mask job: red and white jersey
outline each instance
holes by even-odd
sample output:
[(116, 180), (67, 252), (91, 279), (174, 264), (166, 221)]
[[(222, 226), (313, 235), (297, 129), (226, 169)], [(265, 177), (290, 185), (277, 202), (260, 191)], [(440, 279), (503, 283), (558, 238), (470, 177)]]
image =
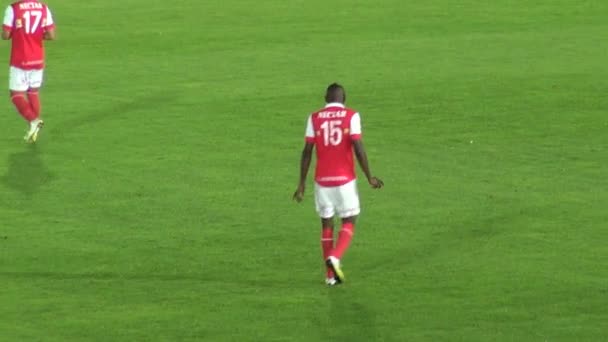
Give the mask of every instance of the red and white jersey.
[(44, 69), (44, 55), (43, 38), (46, 31), (54, 28), (54, 22), (50, 11), (47, 5), (35, 0), (22, 0), (9, 5), (6, 9), (3, 22), (3, 30), (11, 33), (12, 47), (11, 52), (10, 65), (22, 69), (27, 70)]
[(306, 142), (315, 144), (317, 158), (315, 180), (319, 185), (329, 187), (340, 186), (356, 179), (352, 146), (353, 141), (361, 138), (361, 122), (359, 113), (346, 107), (340, 103), (330, 103), (320, 110), (310, 115), (306, 130)]

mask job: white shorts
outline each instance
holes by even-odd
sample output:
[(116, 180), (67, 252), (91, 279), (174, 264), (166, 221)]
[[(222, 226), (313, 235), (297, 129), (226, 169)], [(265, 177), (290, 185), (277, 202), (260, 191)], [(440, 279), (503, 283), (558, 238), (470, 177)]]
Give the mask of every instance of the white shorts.
[(35, 70), (25, 70), (11, 66), (9, 72), (9, 89), (13, 91), (24, 92), (31, 88), (40, 88), (42, 84), (43, 78), (43, 69)]
[(323, 187), (316, 183), (315, 184), (315, 202), (317, 212), (321, 218), (333, 218), (336, 214), (341, 218), (351, 217), (360, 214), (360, 203), (356, 184), (356, 180), (354, 180), (344, 185), (333, 187)]

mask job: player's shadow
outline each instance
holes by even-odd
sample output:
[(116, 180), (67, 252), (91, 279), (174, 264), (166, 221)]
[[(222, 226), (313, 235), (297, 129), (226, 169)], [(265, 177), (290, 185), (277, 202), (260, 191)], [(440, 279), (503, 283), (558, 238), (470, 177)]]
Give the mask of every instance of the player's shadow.
[(71, 115), (76, 113), (63, 113), (68, 119), (56, 122), (56, 126), (51, 128), (51, 133), (60, 135), (69, 134), (84, 126), (92, 126), (101, 122), (113, 119), (119, 117), (123, 117), (138, 123), (142, 123), (141, 116), (131, 116), (130, 113), (137, 110), (154, 110), (170, 103), (176, 99), (176, 93), (171, 91), (156, 91), (145, 94), (119, 100), (106, 101), (107, 105), (95, 106), (82, 115)]
[(27, 196), (30, 197), (39, 192), (41, 187), (51, 181), (53, 177), (44, 164), (40, 157), (40, 151), (35, 144), (27, 146), (24, 151), (13, 153), (8, 156), (8, 169), (5, 175), (2, 176), (2, 181), (6, 186)]
[(328, 288), (328, 295), (329, 307), (328, 327), (323, 335), (331, 337), (327, 340), (336, 341), (376, 341), (380, 339), (378, 334), (375, 315), (365, 306), (357, 302), (353, 297), (353, 293), (346, 288), (347, 285), (341, 285), (336, 288)]

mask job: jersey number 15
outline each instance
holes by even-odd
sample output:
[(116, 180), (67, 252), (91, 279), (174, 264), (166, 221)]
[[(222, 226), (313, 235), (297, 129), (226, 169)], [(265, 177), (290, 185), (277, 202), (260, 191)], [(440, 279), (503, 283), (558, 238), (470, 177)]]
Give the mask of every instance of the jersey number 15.
[(42, 16), (42, 12), (40, 11), (25, 11), (23, 14), (23, 19), (24, 23), (25, 31), (26, 34), (30, 34), (35, 33), (37, 29), (38, 29), (41, 22)]
[(320, 126), (323, 132), (324, 145), (326, 146), (330, 145), (335, 146), (339, 145), (342, 141), (343, 137), (343, 132), (341, 126), (343, 121), (339, 120), (332, 120), (323, 122)]

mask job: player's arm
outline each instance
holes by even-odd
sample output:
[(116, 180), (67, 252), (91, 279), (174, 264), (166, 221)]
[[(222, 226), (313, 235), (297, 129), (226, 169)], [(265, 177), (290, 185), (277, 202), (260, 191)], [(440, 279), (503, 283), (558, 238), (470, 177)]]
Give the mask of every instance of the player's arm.
[(380, 188), (384, 185), (383, 181), (376, 177), (372, 176), (370, 169), (366, 151), (364, 147), (363, 143), (361, 139), (357, 139), (353, 141), (354, 151), (359, 164), (367, 179), (369, 184), (374, 188)]
[(383, 187), (384, 183), (378, 178), (373, 176), (370, 170), (369, 164), (366, 151), (363, 144), (361, 137), (361, 125), (360, 116), (357, 112), (351, 119), (350, 131), (351, 133), (350, 137), (351, 137), (353, 144), (353, 148), (357, 159), (359, 164), (367, 179), (369, 184), (374, 188), (379, 188)]
[(47, 6), (46, 8), (46, 24), (43, 28), (44, 30), (43, 39), (46, 40), (56, 40), (56, 33), (54, 20), (51, 12), (49, 8)]
[(44, 37), (43, 35), (44, 40), (56, 40), (56, 32), (55, 28), (50, 28), (52, 29), (49, 29), (44, 32)]
[(300, 167), (300, 178), (299, 182), (298, 187), (293, 196), (293, 199), (299, 202), (302, 200), (305, 190), (306, 180), (307, 176), (310, 166), (312, 158), (312, 152), (314, 148), (314, 143), (315, 139), (314, 130), (312, 124), (312, 117), (309, 117), (307, 124), (306, 133), (306, 142), (303, 149), (301, 154)]
[(302, 200), (304, 194), (306, 182), (307, 175), (309, 170), (312, 158), (312, 152), (315, 144), (308, 142), (307, 141), (302, 151), (300, 165), (300, 179), (298, 187), (294, 195), (294, 199), (299, 202)]
[(12, 6), (8, 6), (5, 11), (3, 22), (3, 27), (1, 36), (3, 40), (7, 40), (11, 39), (14, 17), (13, 7)]

